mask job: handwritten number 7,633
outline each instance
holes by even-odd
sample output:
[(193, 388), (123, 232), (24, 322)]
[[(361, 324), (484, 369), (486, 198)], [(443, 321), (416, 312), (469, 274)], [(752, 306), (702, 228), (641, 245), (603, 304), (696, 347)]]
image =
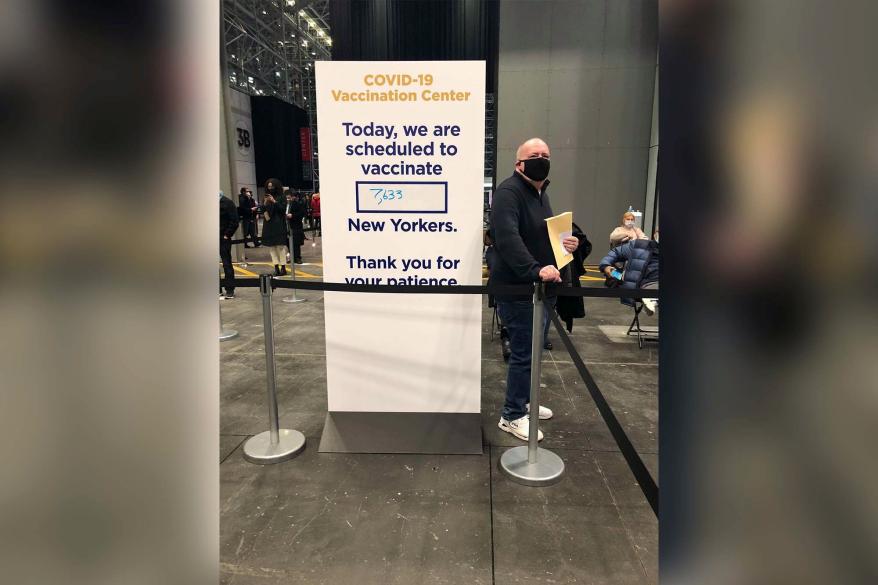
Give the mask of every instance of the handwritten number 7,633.
[(403, 191), (399, 189), (373, 188), (370, 189), (379, 205), (384, 201), (397, 200), (401, 200), (403, 197)]

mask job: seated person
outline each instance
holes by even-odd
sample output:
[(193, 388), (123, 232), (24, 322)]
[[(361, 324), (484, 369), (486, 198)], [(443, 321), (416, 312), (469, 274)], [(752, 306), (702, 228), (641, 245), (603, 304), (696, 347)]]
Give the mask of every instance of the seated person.
[[(599, 268), (606, 276), (620, 280), (622, 288), (658, 288), (659, 274), (659, 245), (657, 240), (635, 239), (612, 249), (600, 262)], [(657, 299), (643, 298), (642, 302), (648, 315), (653, 315), (657, 306)], [(616, 262), (625, 264), (625, 271), (620, 273), (615, 266)], [(632, 304), (631, 299), (622, 299), (622, 303)]]
[(615, 248), (630, 241), (639, 239), (648, 240), (648, 238), (644, 232), (635, 225), (635, 214), (629, 211), (623, 214), (621, 225), (615, 228), (610, 235), (610, 249)]

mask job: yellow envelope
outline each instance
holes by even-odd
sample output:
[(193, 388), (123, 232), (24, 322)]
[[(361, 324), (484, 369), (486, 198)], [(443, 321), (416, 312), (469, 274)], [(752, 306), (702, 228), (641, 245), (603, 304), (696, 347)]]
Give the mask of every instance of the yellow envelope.
[(558, 215), (546, 219), (550, 241), (554, 254), (558, 268), (562, 268), (572, 261), (573, 255), (567, 252), (563, 247), (562, 242), (564, 238), (572, 236), (572, 212), (565, 212)]

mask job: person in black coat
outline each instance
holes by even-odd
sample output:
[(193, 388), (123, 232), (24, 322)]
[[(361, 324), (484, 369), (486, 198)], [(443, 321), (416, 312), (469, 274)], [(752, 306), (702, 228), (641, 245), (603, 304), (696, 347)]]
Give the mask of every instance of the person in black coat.
[[(219, 221), (220, 243), (220, 255), (223, 267), (225, 280), (234, 280), (234, 271), (231, 256), (231, 241), (238, 226), (238, 213), (233, 201), (227, 197), (220, 190)], [(234, 298), (234, 286), (226, 286), (225, 298)]]
[[(246, 187), (242, 187), (238, 197), (238, 214), (242, 227), (243, 237), (245, 241), (245, 247), (255, 247), (259, 246), (257, 239), (257, 225), (255, 213), (257, 205), (250, 189)], [(248, 245), (246, 241), (249, 235), (252, 246)]]
[(286, 203), (283, 199), (282, 192), (282, 185), (278, 179), (267, 179), (265, 186), (265, 197), (262, 208), (264, 220), (261, 241), (269, 250), (274, 267), (275, 275), (286, 275), (285, 247), (287, 243), (286, 212)]
[[(581, 287), (580, 277), (586, 273), (584, 262), (592, 250), (592, 245), (584, 233), (578, 225), (573, 223), (572, 236), (579, 240), (579, 245), (573, 253), (574, 258), (562, 272), (562, 278), (565, 282), (565, 286)], [(565, 323), (568, 332), (571, 332), (574, 318), (583, 318), (585, 314), (584, 298), (563, 296), (558, 298), (556, 309), (560, 319)]]
[(292, 234), (292, 241), (293, 249), (290, 251), (293, 256), (294, 263), (302, 264), (301, 249), (305, 239), (303, 221), (305, 216), (304, 205), (304, 199), (302, 194), (295, 194), (290, 193), (287, 197), (286, 218), (287, 218), (289, 234)]

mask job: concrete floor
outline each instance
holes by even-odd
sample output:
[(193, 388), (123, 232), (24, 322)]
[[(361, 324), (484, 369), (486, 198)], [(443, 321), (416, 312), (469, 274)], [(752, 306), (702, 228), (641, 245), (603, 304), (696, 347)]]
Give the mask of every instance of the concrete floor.
[[(551, 333), (556, 349), (545, 354), (543, 401), (555, 411), (555, 418), (540, 424), (547, 438), (540, 445), (556, 452), (566, 463), (567, 474), (559, 484), (545, 488), (528, 488), (508, 481), (497, 469), (497, 459), (507, 447), (524, 443), (496, 428), (505, 388), (505, 367), (498, 342), (490, 339), (491, 309), (483, 310), (482, 412), (485, 449), (482, 456), (319, 454), (317, 450), (327, 407), (322, 293), (307, 291), (298, 293), (309, 301), (293, 305), (278, 302), (290, 292), (278, 289), (274, 308), (278, 398), (281, 426), (302, 431), (309, 441), (304, 453), (291, 461), (271, 466), (251, 465), (242, 459), (242, 444), (249, 436), (267, 429), (261, 307), (257, 289), (239, 289), (237, 299), (220, 301), (226, 326), (240, 331), (239, 337), (221, 344), (220, 486), (221, 490), (221, 583), (234, 585), (287, 583), (342, 584), (586, 583), (603, 584), (657, 583), (658, 524), (556, 334)], [(576, 320), (572, 338), (602, 391), (657, 481), (657, 344), (649, 343), (641, 350), (634, 341), (611, 340), (599, 326), (629, 325), (631, 311), (613, 299), (586, 299), (588, 318)], [(320, 248), (305, 242), (303, 272), (319, 276)], [(256, 264), (267, 252), (249, 249), (250, 272), (269, 272), (270, 266)], [(644, 319), (644, 325), (656, 325), (655, 319)]]

